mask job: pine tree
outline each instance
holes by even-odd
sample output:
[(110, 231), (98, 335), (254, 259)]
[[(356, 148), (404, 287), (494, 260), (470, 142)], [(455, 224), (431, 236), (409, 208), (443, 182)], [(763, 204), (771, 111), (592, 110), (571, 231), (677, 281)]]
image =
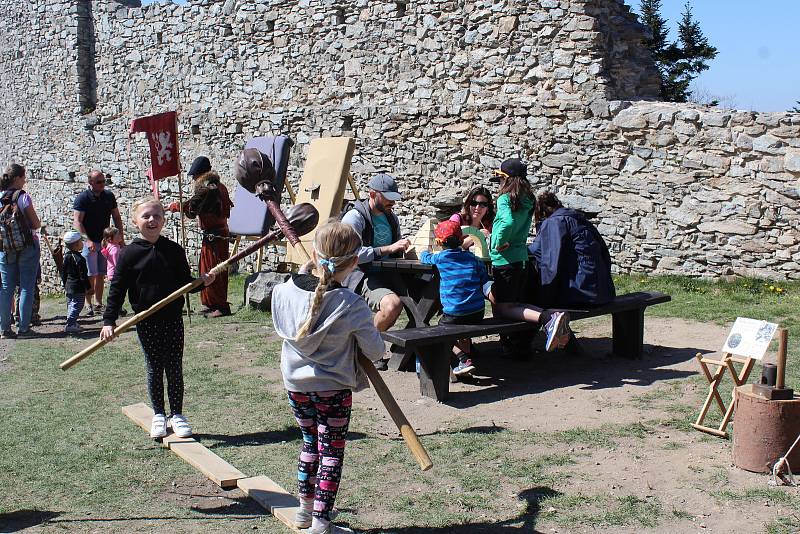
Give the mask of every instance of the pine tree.
[(790, 111), (791, 112), (800, 113), (800, 100), (797, 101), (798, 106), (794, 106)]
[(652, 37), (645, 42), (651, 52), (662, 79), (661, 96), (664, 101), (686, 102), (690, 94), (690, 84), (701, 72), (709, 68), (707, 62), (717, 56), (717, 49), (709, 44), (708, 40), (703, 34), (698, 22), (693, 18), (690, 2), (686, 2), (678, 28), (679, 40), (669, 44), (667, 38), (668, 34), (666, 26), (667, 21), (660, 15), (661, 0), (640, 0), (641, 22), (651, 30)]

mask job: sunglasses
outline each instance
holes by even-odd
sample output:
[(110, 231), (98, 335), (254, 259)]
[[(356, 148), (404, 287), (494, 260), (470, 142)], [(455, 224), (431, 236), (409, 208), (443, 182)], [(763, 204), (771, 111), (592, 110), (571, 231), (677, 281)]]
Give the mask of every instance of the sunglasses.
[(479, 206), (484, 208), (488, 208), (489, 204), (486, 202), (473, 200), (470, 202), (470, 206), (473, 207)]

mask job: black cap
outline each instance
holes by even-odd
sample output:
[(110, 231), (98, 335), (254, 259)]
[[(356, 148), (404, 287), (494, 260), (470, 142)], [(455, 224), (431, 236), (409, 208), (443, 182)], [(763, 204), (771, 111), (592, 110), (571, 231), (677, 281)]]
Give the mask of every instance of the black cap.
[(510, 158), (502, 162), (499, 170), (493, 171), (495, 176), (489, 181), (500, 181), (506, 177), (516, 177), (527, 178), (527, 166), (520, 158)]
[(199, 156), (194, 159), (187, 174), (192, 177), (196, 177), (205, 173), (211, 170), (211, 166), (210, 161), (207, 157), (203, 156)]

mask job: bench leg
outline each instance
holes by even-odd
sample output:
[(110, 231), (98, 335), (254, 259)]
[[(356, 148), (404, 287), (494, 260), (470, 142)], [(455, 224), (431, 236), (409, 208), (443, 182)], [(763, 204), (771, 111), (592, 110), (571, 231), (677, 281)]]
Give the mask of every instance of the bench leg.
[(388, 369), (394, 371), (413, 371), (415, 368), (414, 355), (413, 351), (404, 348), (394, 344), (392, 344), (390, 349), (391, 355), (388, 365)]
[(420, 391), (423, 396), (434, 398), (438, 401), (445, 401), (449, 393), (449, 384), (451, 344), (436, 344), (426, 346), (418, 350), (417, 353), (420, 360), (420, 372), (419, 376), (420, 384)]
[(613, 337), (612, 350), (614, 356), (630, 359), (641, 359), (643, 350), (644, 320), (645, 308), (643, 308), (612, 314), (612, 333)]

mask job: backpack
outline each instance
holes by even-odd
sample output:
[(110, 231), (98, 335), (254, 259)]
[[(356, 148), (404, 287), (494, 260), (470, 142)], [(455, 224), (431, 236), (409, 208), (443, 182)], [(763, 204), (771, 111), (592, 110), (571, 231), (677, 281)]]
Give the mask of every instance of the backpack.
[(18, 252), (33, 244), (33, 236), (24, 214), (19, 208), (18, 203), (18, 199), (23, 190), (12, 191), (6, 191), (0, 199), (0, 238), (1, 243), (3, 252)]

